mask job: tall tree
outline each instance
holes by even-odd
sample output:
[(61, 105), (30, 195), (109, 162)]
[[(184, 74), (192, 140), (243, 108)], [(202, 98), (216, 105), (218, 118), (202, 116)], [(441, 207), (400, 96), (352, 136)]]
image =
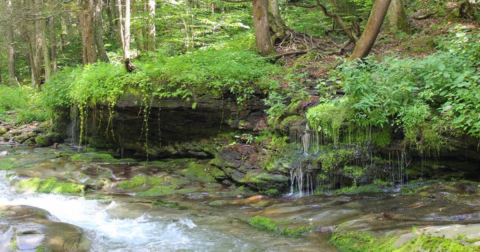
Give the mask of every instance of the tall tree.
[(373, 5), (369, 18), (366, 25), (365, 29), (360, 38), (357, 42), (353, 52), (351, 56), (349, 57), (349, 61), (359, 58), (363, 58), (367, 56), (371, 50), (374, 44), (377, 37), (386, 14), (391, 1), (392, 0), (376, 0)]
[(274, 44), (278, 41), (282, 41), (283, 40), (290, 34), (290, 30), (289, 28), (285, 23), (280, 14), (279, 3), (278, 5), (278, 0), (268, 0), (268, 18), (269, 26), (271, 33), (271, 39), (273, 44)]
[(387, 16), (387, 23), (386, 28), (390, 31), (401, 31), (406, 33), (410, 33), (410, 29), (404, 7), (402, 1), (403, 0), (392, 0), (388, 9)]
[(13, 20), (12, 9), (12, 1), (10, 0), (6, 0), (7, 8), (7, 21), (6, 28), (8, 48), (8, 65), (9, 79), (9, 83), (12, 84), (15, 80), (16, 76), (15, 75), (15, 57), (14, 36)]
[(274, 49), (273, 44), (271, 40), (269, 28), (268, 13), (268, 0), (253, 0), (252, 4), (255, 35), (256, 47), (259, 52), (262, 56), (266, 56), (274, 53)]
[[(119, 28), (120, 36), (122, 44), (124, 60), (128, 62), (130, 61), (130, 50), (131, 38), (130, 32), (131, 20), (131, 14), (130, 7), (131, 5), (130, 0), (124, 0), (124, 5), (122, 5), (122, 0), (117, 0), (117, 3), (119, 11)], [(123, 18), (123, 9), (125, 9), (125, 18)]]
[(41, 83), (42, 71), (42, 56), (44, 56), (42, 53), (43, 46), (42, 45), (43, 40), (42, 36), (42, 32), (45, 25), (45, 21), (41, 17), (41, 11), (43, 4), (43, 0), (34, 0), (31, 4), (31, 8), (32, 12), (37, 18), (34, 19), (31, 26), (33, 29), (32, 35), (30, 35), (30, 52), (31, 78), (33, 87), (39, 87)]
[(51, 16), (49, 19), (50, 36), (51, 50), (51, 57), (52, 69), (54, 73), (57, 69), (57, 44), (55, 26), (55, 21), (54, 16)]
[(149, 16), (148, 23), (149, 27), (148, 31), (149, 35), (148, 44), (146, 47), (148, 51), (155, 51), (156, 33), (155, 17), (156, 5), (156, 1), (154, 0), (148, 0), (148, 10)]
[(83, 57), (82, 57), (84, 65), (94, 63), (97, 61), (97, 56), (95, 48), (94, 20), (93, 17), (94, 4), (93, 0), (79, 0), (80, 5), (81, 7), (81, 11), (79, 17), (80, 21), (80, 25), (82, 33), (82, 53)]
[(94, 31), (95, 43), (100, 61), (106, 62), (110, 62), (104, 45), (103, 38), (103, 17), (102, 19), (103, 1), (101, 0), (94, 0), (94, 16), (93, 14), (94, 22)]

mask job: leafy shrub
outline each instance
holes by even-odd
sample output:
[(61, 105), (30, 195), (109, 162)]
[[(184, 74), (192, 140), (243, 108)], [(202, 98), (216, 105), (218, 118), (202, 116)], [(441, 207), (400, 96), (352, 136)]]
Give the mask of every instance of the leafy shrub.
[[(344, 66), (338, 73), (342, 81), (342, 87), (346, 95), (342, 99), (341, 103), (334, 101), (327, 104), (323, 104), (309, 110), (307, 116), (312, 125), (318, 125), (331, 130), (339, 128), (345, 133), (354, 127), (367, 129), (376, 128), (382, 128), (393, 125), (403, 130), (406, 143), (423, 151), (438, 151), (445, 143), (441, 133), (460, 134), (469, 134), (475, 137), (480, 137), (480, 77), (479, 73), (480, 47), (477, 42), (480, 38), (480, 34), (467, 34), (457, 28), (452, 36), (447, 38), (442, 42), (438, 52), (419, 60), (390, 57), (385, 58), (380, 62), (376, 62), (370, 59)], [(341, 105), (351, 110), (351, 118), (335, 118), (343, 123), (334, 127), (328, 113), (332, 113)]]
[[(0, 86), (0, 120), (12, 121), (16, 124), (27, 123), (34, 121), (46, 121), (49, 117), (47, 111), (44, 107), (42, 101), (35, 90), (31, 88), (26, 86), (20, 87), (14, 87)], [(15, 117), (8, 113), (9, 111), (13, 111), (17, 112)]]

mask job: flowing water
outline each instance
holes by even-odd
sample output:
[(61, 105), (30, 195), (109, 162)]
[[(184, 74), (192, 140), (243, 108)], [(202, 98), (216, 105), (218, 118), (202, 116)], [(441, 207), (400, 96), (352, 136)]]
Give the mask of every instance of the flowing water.
[[(252, 194), (211, 182), (191, 181), (185, 183), (177, 192), (154, 197), (135, 197), (135, 190), (130, 192), (110, 186), (87, 193), (86, 197), (31, 193), (19, 190), (15, 183), (26, 177), (68, 177), (86, 183), (95, 177), (90, 170), (109, 170), (108, 176), (112, 179), (120, 179), (128, 173), (130, 178), (137, 174), (147, 174), (161, 178), (186, 180), (188, 178), (175, 171), (181, 168), (182, 164), (175, 164), (176, 169), (163, 170), (153, 165), (133, 164), (129, 162), (121, 163), (71, 161), (63, 153), (71, 150), (33, 149), (8, 149), (10, 155), (0, 160), (0, 165), (5, 165), (5, 160), (14, 162), (23, 168), (0, 172), (0, 244), (8, 234), (2, 226), (9, 225), (2, 220), (2, 206), (25, 205), (37, 207), (49, 211), (54, 221), (68, 223), (82, 228), (88, 239), (92, 241), (91, 251), (337, 251), (328, 241), (333, 231), (338, 225), (348, 222), (352, 230), (370, 231), (382, 234), (397, 232), (410, 232), (412, 226), (419, 227), (459, 224), (472, 224), (480, 222), (480, 198), (477, 193), (478, 185), (465, 182), (453, 184), (432, 183), (420, 184), (418, 188), (426, 187), (416, 195), (400, 193), (401, 187), (385, 188), (384, 192), (348, 195), (313, 195), (301, 197), (289, 197), (271, 198)], [(247, 221), (254, 216), (263, 216), (294, 227), (309, 227), (309, 231), (297, 237), (291, 237), (253, 228)], [(304, 187), (310, 187), (312, 182), (300, 174), (291, 174), (301, 183), (308, 183)], [(90, 177), (80, 176), (76, 172), (85, 172)], [(157, 166), (165, 165), (157, 162)]]

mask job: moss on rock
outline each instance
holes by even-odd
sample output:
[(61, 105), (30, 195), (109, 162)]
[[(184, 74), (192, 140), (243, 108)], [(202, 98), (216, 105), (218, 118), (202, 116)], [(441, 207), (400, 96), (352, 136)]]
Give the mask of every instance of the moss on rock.
[(424, 251), (438, 252), (442, 251), (455, 252), (472, 252), (479, 251), (480, 247), (466, 245), (461, 242), (462, 239), (451, 239), (439, 236), (435, 236), (430, 234), (415, 234), (411, 240), (405, 243), (396, 244), (397, 238), (391, 235), (376, 237), (368, 232), (361, 232), (351, 231), (353, 232), (339, 233), (334, 233), (330, 241), (331, 243), (341, 251), (354, 252), (363, 252), (367, 251), (376, 252), (386, 251), (397, 252)]
[(309, 225), (305, 225), (295, 226), (287, 221), (280, 222), (266, 217), (259, 216), (255, 216), (248, 220), (249, 224), (257, 229), (275, 233), (280, 235), (291, 236), (298, 236), (308, 232), (312, 231), (313, 227)]
[(21, 181), (18, 183), (18, 187), (24, 190), (31, 190), (35, 192), (46, 193), (69, 194), (83, 194), (86, 186), (73, 183), (65, 182), (61, 182), (54, 178), (48, 178), (44, 180), (37, 178), (32, 178), (30, 179)]
[(39, 136), (35, 138), (35, 142), (37, 146), (42, 147), (53, 145), (55, 143), (62, 143), (63, 141), (63, 139), (61, 135), (57, 133), (49, 133), (51, 134), (43, 135)]

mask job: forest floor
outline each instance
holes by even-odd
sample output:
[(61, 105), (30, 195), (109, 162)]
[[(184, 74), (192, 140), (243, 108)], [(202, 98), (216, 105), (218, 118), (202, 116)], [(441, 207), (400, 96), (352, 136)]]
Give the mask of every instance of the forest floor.
[[(425, 8), (417, 10), (418, 15), (409, 15), (408, 20), (411, 32), (407, 34), (403, 32), (388, 32), (382, 29), (377, 38), (369, 57), (379, 60), (387, 56), (395, 56), (401, 58), (411, 58), (420, 59), (437, 51), (437, 47), (442, 39), (452, 34), (453, 28), (460, 27), (465, 31), (480, 31), (480, 22), (459, 18), (454, 14), (458, 7), (458, 3), (450, 1), (447, 5), (446, 15), (441, 16), (435, 14), (431, 17), (423, 19), (415, 18), (428, 13), (434, 13), (431, 9)], [(331, 37), (313, 37), (303, 34), (297, 34), (290, 42), (281, 44), (276, 46), (277, 55), (292, 53), (288, 55), (278, 58), (278, 62), (282, 62), (287, 69), (298, 69), (298, 71), (305, 71), (309, 79), (326, 79), (332, 70), (333, 70), (347, 59), (354, 49), (354, 45), (351, 44), (344, 48), (344, 52), (338, 53), (339, 47), (343, 42), (335, 41), (339, 38)], [(308, 51), (310, 53), (294, 54), (294, 51)], [(480, 8), (477, 6), (477, 12), (480, 12)]]

